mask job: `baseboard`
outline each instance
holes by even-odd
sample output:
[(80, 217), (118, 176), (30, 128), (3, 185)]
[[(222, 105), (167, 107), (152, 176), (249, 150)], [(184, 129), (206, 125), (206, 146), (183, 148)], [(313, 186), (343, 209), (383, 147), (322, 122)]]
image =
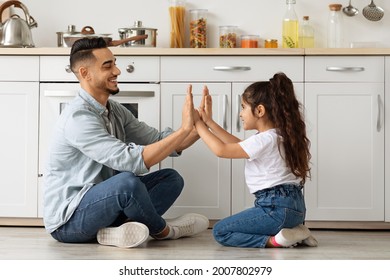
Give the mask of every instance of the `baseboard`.
[(42, 218), (8, 218), (0, 217), (0, 226), (42, 226), (44, 225), (43, 220)]
[(384, 222), (359, 221), (305, 221), (305, 224), (308, 228), (313, 229), (346, 229), (367, 230), (390, 230), (390, 223)]

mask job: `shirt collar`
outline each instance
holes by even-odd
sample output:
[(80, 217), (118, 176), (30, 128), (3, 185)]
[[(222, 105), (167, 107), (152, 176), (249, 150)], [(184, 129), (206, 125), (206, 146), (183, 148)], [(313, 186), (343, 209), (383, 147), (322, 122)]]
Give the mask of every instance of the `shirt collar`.
[(80, 97), (90, 104), (94, 109), (96, 109), (99, 114), (103, 114), (107, 109), (107, 108), (94, 99), (90, 94), (83, 89), (81, 88), (79, 91), (79, 93)]

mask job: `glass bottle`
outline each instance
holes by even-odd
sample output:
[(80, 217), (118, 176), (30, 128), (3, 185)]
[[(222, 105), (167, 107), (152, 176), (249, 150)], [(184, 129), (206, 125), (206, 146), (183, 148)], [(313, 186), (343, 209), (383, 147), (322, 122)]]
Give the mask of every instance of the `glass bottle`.
[(170, 0), (169, 12), (170, 16), (170, 47), (173, 48), (184, 48), (185, 36), (185, 15), (186, 11), (185, 6), (185, 0)]
[(298, 18), (294, 8), (296, 3), (296, 0), (286, 0), (287, 9), (285, 15), (283, 19), (282, 42), (282, 47), (285, 48), (297, 48), (298, 46), (298, 39), (299, 41), (298, 34)]
[(330, 4), (329, 7), (330, 11), (329, 16), (328, 26), (327, 41), (327, 47), (330, 48), (338, 48), (343, 47), (343, 43), (342, 40), (343, 36), (342, 31), (342, 16), (341, 9), (342, 5), (340, 4)]
[(195, 10), (190, 10), (190, 47), (193, 48), (206, 48), (207, 46), (207, 17), (206, 19), (207, 10), (205, 9), (193, 9)]
[(310, 23), (309, 18), (309, 16), (304, 16), (303, 19), (301, 26), (300, 24), (299, 37), (299, 47), (302, 48), (314, 48), (314, 29)]

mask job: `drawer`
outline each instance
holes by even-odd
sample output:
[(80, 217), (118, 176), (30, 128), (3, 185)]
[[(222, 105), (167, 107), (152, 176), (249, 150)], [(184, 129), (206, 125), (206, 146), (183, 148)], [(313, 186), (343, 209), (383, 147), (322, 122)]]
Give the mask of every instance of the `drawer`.
[[(116, 56), (116, 63), (122, 74), (118, 78), (118, 82), (159, 82), (160, 70), (160, 61), (158, 56), (137, 56), (133, 57), (129, 56)], [(69, 66), (69, 56), (43, 56), (41, 59), (41, 76), (40, 80), (45, 82), (66, 81), (72, 81), (77, 82), (78, 80), (72, 72), (69, 73), (67, 70)]]
[(201, 82), (205, 81), (222, 82), (248, 82), (264, 80), (269, 80), (276, 72), (284, 72), (293, 82), (303, 82), (303, 72), (304, 61), (302, 56), (245, 56), (241, 57), (235, 56), (219, 56), (215, 57), (207, 56), (163, 56), (161, 59), (161, 82)]
[(3, 67), (0, 67), (0, 81), (39, 81), (39, 56), (0, 56), (0, 65)]
[(380, 56), (320, 56), (316, 57), (305, 57), (305, 81), (308, 82), (384, 82), (384, 57)]

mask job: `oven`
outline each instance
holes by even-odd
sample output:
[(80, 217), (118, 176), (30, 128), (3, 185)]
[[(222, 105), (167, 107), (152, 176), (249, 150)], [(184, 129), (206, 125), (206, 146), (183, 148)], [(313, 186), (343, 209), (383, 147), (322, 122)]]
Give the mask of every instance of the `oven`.
[[(59, 115), (66, 106), (76, 95), (80, 86), (73, 73), (68, 70), (68, 57), (57, 56), (59, 57), (41, 57), (40, 109), (39, 122), (40, 122), (39, 141), (39, 173), (38, 177), (39, 185), (38, 197), (39, 195), (38, 215), (42, 218), (43, 212), (43, 189), (44, 167), (52, 132)], [(129, 57), (117, 57), (117, 66), (122, 72), (118, 79), (119, 93), (110, 97), (112, 99), (120, 103), (133, 113), (135, 117), (153, 127), (160, 129), (160, 104), (159, 59), (155, 57)], [(151, 168), (151, 172), (157, 170), (159, 167), (157, 165)]]

